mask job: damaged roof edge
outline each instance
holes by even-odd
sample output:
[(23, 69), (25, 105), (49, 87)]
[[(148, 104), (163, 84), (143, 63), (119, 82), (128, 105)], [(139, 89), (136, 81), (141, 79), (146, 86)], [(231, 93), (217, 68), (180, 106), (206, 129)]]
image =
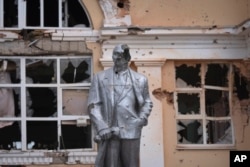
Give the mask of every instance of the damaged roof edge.
[[(97, 41), (101, 36), (108, 36), (115, 35), (119, 36), (130, 35), (146, 35), (144, 36), (151, 35), (228, 35), (245, 36), (250, 34), (250, 20), (248, 20), (234, 27), (219, 27), (215, 26), (209, 27), (178, 27), (180, 28), (174, 27), (138, 27), (134, 26), (126, 27), (106, 27), (100, 30), (48, 30), (44, 30), (44, 33), (50, 33), (52, 36), (52, 40), (79, 40), (79, 36), (83, 40)], [(16, 39), (20, 39), (20, 35), (10, 30), (9, 31), (0, 29), (0, 42), (8, 41), (12, 41)]]

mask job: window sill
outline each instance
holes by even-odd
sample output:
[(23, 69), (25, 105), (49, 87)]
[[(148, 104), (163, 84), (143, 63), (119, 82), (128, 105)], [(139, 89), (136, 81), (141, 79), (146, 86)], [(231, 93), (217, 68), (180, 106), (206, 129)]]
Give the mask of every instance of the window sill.
[(3, 165), (28, 165), (32, 164), (45, 165), (52, 164), (54, 161), (55, 163), (54, 159), (63, 158), (65, 159), (64, 163), (69, 164), (94, 164), (97, 153), (98, 152), (86, 152), (80, 151), (82, 152), (76, 151), (61, 152), (45, 151), (41, 151), (33, 152), (35, 151), (30, 152), (24, 151), (26, 152), (8, 151), (1, 151), (0, 154), (0, 164)]
[(231, 150), (235, 149), (235, 145), (234, 144), (230, 144), (226, 145), (218, 144), (202, 145), (197, 144), (193, 145), (195, 144), (180, 144), (176, 146), (176, 149), (179, 150)]
[[(91, 28), (62, 28), (64, 29), (56, 28), (51, 29), (49, 28), (45, 28), (47, 29), (43, 29), (43, 34), (49, 34), (51, 35), (51, 39), (55, 41), (89, 41), (94, 42), (98, 40), (100, 35), (99, 31), (90, 29)], [(20, 39), (20, 36), (17, 32), (11, 32), (15, 30), (13, 29), (1, 29), (0, 27), (0, 42), (11, 41), (12, 41), (16, 39)]]

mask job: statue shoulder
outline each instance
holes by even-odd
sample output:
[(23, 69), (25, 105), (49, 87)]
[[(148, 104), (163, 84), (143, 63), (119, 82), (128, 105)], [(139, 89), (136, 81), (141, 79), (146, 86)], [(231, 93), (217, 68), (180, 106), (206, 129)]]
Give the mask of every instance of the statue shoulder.
[(131, 69), (130, 68), (131, 75), (133, 75), (135, 79), (146, 80), (147, 80), (147, 77), (143, 74), (137, 72)]
[(110, 68), (105, 70), (100, 71), (95, 74), (96, 77), (101, 78), (106, 77), (104, 76), (112, 72), (112, 68)]

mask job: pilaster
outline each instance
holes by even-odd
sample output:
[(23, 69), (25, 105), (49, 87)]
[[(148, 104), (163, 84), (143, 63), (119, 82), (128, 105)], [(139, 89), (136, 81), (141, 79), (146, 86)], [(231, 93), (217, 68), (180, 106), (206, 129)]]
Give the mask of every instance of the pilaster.
[(138, 72), (145, 75), (148, 79), (149, 90), (153, 104), (153, 108), (151, 114), (149, 118), (148, 125), (144, 128), (142, 132), (141, 143), (141, 150), (140, 154), (141, 158), (141, 162), (140, 163), (141, 167), (153, 167), (151, 166), (163, 167), (164, 165), (164, 152), (163, 133), (164, 135), (163, 128), (163, 110), (161, 101), (157, 100), (152, 94), (153, 90), (161, 87), (162, 85), (162, 66), (165, 62), (165, 59), (139, 59), (134, 61), (134, 62), (137, 67), (137, 72)]

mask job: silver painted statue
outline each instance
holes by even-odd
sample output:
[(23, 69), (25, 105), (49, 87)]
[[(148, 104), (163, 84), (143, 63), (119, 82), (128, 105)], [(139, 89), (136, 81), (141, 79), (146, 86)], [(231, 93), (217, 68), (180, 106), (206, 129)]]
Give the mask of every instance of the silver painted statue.
[(146, 125), (153, 105), (149, 95), (148, 82), (146, 77), (130, 69), (128, 65), (131, 58), (129, 51), (129, 47), (125, 44), (121, 44), (114, 47), (112, 58), (114, 63), (113, 67), (98, 73), (94, 76), (90, 90), (88, 102), (88, 107), (91, 120), (96, 130), (97, 134), (95, 140), (98, 144), (98, 153), (95, 164), (95, 167), (139, 167), (139, 162), (140, 140), (142, 127)]

